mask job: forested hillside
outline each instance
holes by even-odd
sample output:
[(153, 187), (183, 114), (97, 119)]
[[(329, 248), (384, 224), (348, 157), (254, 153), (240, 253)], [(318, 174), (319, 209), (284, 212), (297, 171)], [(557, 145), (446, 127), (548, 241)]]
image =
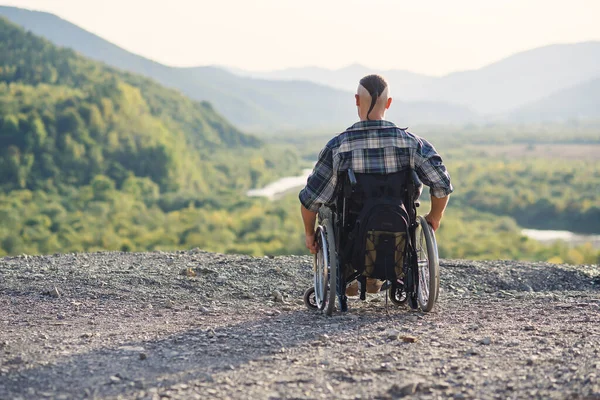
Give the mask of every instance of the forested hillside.
[[(167, 246), (200, 245), (195, 228), (204, 221), (208, 239), (219, 241), (216, 226), (206, 222), (212, 214), (221, 215), (226, 207), (235, 207), (246, 189), (264, 184), (282, 175), (294, 173), (299, 167), (295, 152), (283, 146), (269, 147), (256, 138), (242, 133), (217, 114), (208, 103), (195, 102), (146, 78), (114, 70), (100, 63), (88, 60), (67, 49), (61, 49), (0, 18), (0, 221), (0, 255), (24, 252), (32, 253), (97, 249), (152, 249), (159, 243)], [(178, 216), (169, 222), (161, 216), (187, 209), (210, 210), (183, 224)], [(172, 239), (155, 224), (164, 224), (177, 235)], [(237, 207), (251, 207), (243, 202)], [(232, 243), (230, 236), (223, 243)]]
[(2, 19), (0, 23), (0, 149), (0, 167), (4, 174), (0, 182), (4, 189), (45, 187), (49, 184), (81, 185), (89, 183), (96, 175), (105, 175), (120, 186), (129, 175), (149, 178), (163, 190), (191, 189), (203, 192), (230, 182), (227, 162), (217, 165), (214, 151), (222, 149), (236, 150), (258, 148), (262, 143), (255, 137), (243, 134), (214, 112), (210, 104), (192, 101), (174, 91), (166, 89), (145, 78), (113, 70), (99, 63), (87, 60), (68, 49), (60, 49)]

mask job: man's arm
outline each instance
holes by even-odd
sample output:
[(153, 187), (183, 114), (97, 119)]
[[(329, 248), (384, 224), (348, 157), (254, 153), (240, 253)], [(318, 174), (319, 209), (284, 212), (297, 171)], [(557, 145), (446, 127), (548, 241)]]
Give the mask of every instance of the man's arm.
[(428, 222), (432, 227), (434, 231), (438, 229), (451, 193), (453, 190), (447, 170), (440, 156), (432, 145), (424, 139), (420, 138), (419, 145), (415, 153), (415, 169), (419, 177), (424, 184), (430, 187), (431, 203), (431, 210), (425, 217)]
[(306, 246), (312, 254), (316, 254), (317, 250), (315, 238), (315, 228), (317, 213), (309, 210), (301, 204), (301, 213), (304, 225), (305, 231), (305, 242)]
[(312, 173), (307, 180), (307, 185), (299, 192), (299, 198), (301, 205), (301, 212), (305, 228), (305, 244), (312, 254), (316, 253), (315, 232), (315, 227), (317, 212), (320, 206), (327, 203), (333, 198), (337, 181), (337, 177), (333, 170), (333, 163), (332, 152), (328, 145), (320, 152), (318, 160)]
[(445, 209), (449, 199), (449, 195), (441, 198), (438, 198), (432, 195), (431, 198), (431, 209), (429, 213), (425, 217), (425, 218), (435, 232), (439, 228), (441, 219), (442, 219), (443, 215)]

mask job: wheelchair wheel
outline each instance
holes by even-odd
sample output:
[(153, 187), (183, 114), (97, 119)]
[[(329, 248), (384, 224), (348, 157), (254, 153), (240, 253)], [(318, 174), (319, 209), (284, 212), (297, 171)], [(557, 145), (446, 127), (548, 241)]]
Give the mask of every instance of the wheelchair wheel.
[(331, 315), (335, 307), (336, 297), (337, 275), (337, 255), (335, 249), (335, 244), (333, 226), (331, 219), (323, 219), (320, 226), (317, 229), (316, 237), (318, 246), (318, 250), (314, 258), (314, 294), (316, 307), (320, 310), (323, 310), (327, 315)]
[(422, 311), (427, 312), (431, 311), (436, 301), (439, 290), (439, 262), (436, 242), (434, 232), (423, 216), (418, 216), (418, 226), (416, 232), (416, 245), (418, 272), (419, 281), (417, 297), (418, 304)]

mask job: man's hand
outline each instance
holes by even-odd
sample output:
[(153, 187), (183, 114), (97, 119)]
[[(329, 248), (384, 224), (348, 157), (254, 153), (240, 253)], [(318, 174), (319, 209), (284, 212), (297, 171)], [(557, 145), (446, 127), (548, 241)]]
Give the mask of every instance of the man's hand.
[(440, 214), (439, 216), (429, 213), (424, 217), (428, 223), (432, 228), (434, 232), (439, 228), (441, 221), (442, 216)]
[(450, 196), (446, 196), (442, 198), (438, 198), (431, 195), (431, 211), (424, 217), (432, 228), (434, 232), (439, 228), (442, 217)]
[(317, 243), (315, 239), (315, 234), (306, 233), (305, 237), (305, 241), (306, 247), (311, 253), (312, 254), (316, 254), (317, 252)]
[(301, 212), (304, 225), (305, 229), (305, 244), (307, 248), (312, 254), (316, 254), (317, 250), (317, 247), (315, 239), (315, 226), (317, 215), (317, 213), (307, 209), (301, 204)]

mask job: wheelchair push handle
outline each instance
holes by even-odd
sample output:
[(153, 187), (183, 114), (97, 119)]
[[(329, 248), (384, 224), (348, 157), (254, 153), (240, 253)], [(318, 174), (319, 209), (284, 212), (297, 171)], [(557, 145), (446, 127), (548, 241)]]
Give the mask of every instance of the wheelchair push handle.
[(357, 182), (356, 177), (352, 169), (348, 169), (347, 173), (350, 184), (353, 189), (357, 184)]

